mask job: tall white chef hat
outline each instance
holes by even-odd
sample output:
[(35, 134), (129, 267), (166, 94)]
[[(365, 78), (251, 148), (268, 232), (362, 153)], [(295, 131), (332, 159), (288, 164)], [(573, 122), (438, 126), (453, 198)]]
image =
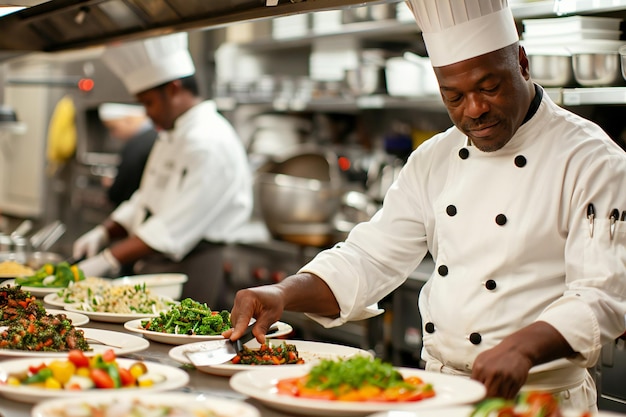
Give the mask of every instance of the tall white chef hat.
[(188, 42), (187, 33), (183, 32), (136, 41), (107, 47), (102, 55), (102, 59), (107, 65), (122, 81), (130, 94), (134, 95), (176, 79), (189, 76), (195, 74), (195, 67), (188, 49)]
[(138, 105), (118, 103), (102, 103), (98, 108), (98, 113), (100, 120), (104, 121), (108, 121), (121, 119), (127, 117), (141, 117), (146, 115), (145, 109), (142, 105)]
[(434, 67), (445, 66), (497, 50), (517, 42), (519, 38), (512, 13), (506, 0), (406, 0), (422, 33), (431, 62)]

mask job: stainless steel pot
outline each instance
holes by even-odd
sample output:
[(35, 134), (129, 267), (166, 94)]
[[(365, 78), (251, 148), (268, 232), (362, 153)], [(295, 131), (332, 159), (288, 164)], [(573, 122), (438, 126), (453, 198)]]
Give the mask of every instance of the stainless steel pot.
[[(330, 228), (332, 218), (338, 209), (342, 190), (342, 183), (337, 162), (337, 156), (331, 152), (323, 151), (318, 148), (302, 147), (299, 151), (287, 156), (281, 161), (267, 166), (265, 170), (257, 173), (255, 184), (255, 193), (260, 213), (270, 233), (278, 238), (283, 238), (288, 235), (306, 235), (306, 233), (285, 233), (286, 227), (290, 230), (297, 228), (301, 230), (312, 225), (325, 225)], [(332, 229), (328, 234), (332, 236)]]
[(327, 181), (297, 177), (283, 174), (263, 173), (257, 176), (258, 193), (261, 212), (270, 232), (277, 229), (280, 225), (296, 223), (316, 223), (327, 222), (337, 210), (339, 205), (340, 190)]

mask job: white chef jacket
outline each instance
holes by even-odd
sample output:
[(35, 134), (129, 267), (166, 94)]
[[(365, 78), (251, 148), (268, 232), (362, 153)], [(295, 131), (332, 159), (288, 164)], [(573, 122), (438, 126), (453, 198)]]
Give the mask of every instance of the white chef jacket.
[[(346, 241), (322, 253), (300, 270), (318, 275), (327, 283), (337, 298), (341, 311), (340, 317), (334, 320), (317, 316), (312, 317), (329, 328), (348, 321), (368, 318), (380, 313), (375, 303), (403, 283), (429, 250), (437, 264), (434, 272), (420, 293), (419, 305), (424, 329), (422, 357), (427, 363), (434, 362), (458, 373), (470, 374), (475, 357), (482, 351), (493, 347), (509, 334), (536, 321), (544, 321), (555, 327), (578, 354), (570, 361), (563, 359), (533, 368), (529, 380), (548, 369), (581, 383), (585, 372), (574, 372), (593, 365), (597, 360), (602, 346), (624, 332), (626, 305), (626, 222), (617, 222), (611, 239), (609, 215), (612, 209), (626, 210), (626, 154), (595, 124), (559, 107), (545, 93), (537, 111), (501, 150), (487, 153), (469, 145), (466, 136), (454, 127), (428, 140), (413, 152), (398, 178), (386, 195), (383, 207), (370, 221), (356, 226)], [(592, 237), (586, 208), (592, 202), (597, 215)]]
[(252, 178), (244, 146), (229, 122), (217, 112), (214, 102), (206, 101), (191, 108), (177, 119), (173, 130), (160, 132), (148, 159), (139, 188), (128, 201), (121, 204), (111, 215), (112, 219), (122, 225), (131, 235), (135, 235), (149, 246), (176, 261), (180, 260), (202, 240), (213, 242), (229, 242), (234, 233), (249, 220), (253, 206)]

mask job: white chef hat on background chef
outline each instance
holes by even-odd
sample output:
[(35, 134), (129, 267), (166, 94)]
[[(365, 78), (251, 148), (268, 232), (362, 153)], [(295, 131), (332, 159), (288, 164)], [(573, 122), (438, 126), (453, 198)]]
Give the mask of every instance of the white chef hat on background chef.
[(188, 38), (187, 33), (182, 32), (163, 36), (145, 39), (107, 47), (103, 53), (102, 59), (106, 64), (122, 81), (130, 94), (134, 95), (176, 79), (187, 77), (195, 73), (195, 67), (188, 49)]
[(422, 32), (431, 63), (435, 67), (448, 65), (501, 49), (518, 41), (519, 37), (512, 13), (506, 0), (405, 0), (412, 11), (416, 21)]
[(120, 103), (103, 103), (98, 108), (98, 113), (100, 120), (105, 121), (118, 120), (127, 117), (141, 117), (146, 116), (145, 108), (141, 105), (126, 104)]

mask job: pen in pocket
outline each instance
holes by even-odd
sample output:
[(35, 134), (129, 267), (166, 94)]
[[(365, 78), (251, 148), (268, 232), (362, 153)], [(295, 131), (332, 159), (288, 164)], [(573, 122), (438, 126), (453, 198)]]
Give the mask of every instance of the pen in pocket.
[(594, 206), (591, 202), (587, 207), (587, 218), (589, 219), (590, 237), (593, 237), (594, 227), (595, 215), (595, 211)]
[(609, 216), (610, 224), (610, 240), (613, 240), (613, 238), (615, 230), (616, 223), (619, 219), (620, 217), (620, 213), (618, 209), (614, 208)]

